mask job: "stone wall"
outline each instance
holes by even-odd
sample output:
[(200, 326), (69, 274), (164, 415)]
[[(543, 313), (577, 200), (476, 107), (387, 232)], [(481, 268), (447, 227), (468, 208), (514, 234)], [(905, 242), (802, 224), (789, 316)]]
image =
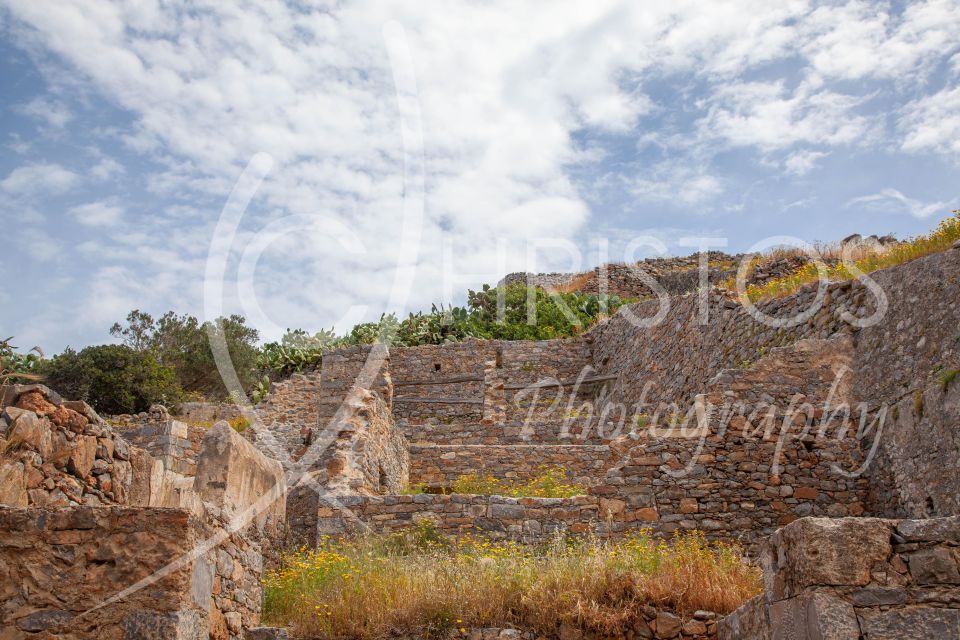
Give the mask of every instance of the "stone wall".
[(221, 420), (229, 421), (237, 419), (243, 416), (243, 408), (232, 403), (198, 402), (184, 402), (176, 406), (175, 413), (177, 418), (185, 422), (199, 422), (214, 423)]
[(434, 488), (449, 488), (460, 477), (473, 473), (508, 481), (528, 479), (540, 474), (544, 467), (563, 467), (570, 480), (586, 487), (600, 482), (613, 462), (610, 447), (603, 445), (571, 445), (567, 446), (521, 445), (410, 445), (410, 485), (422, 484)]
[(747, 640), (838, 638), (851, 639), (952, 638), (960, 636), (960, 517), (923, 520), (837, 519), (803, 518), (778, 531), (764, 546), (760, 557), (764, 573), (765, 592), (722, 620), (718, 631), (720, 639)]
[[(892, 517), (928, 517), (960, 514), (960, 386), (960, 248), (918, 260), (899, 268), (885, 270), (872, 275), (888, 296), (889, 306), (883, 323), (862, 329), (858, 335), (855, 356), (855, 397), (872, 408), (871, 422), (881, 415), (881, 407), (886, 407), (877, 453), (870, 467), (871, 494), (867, 509), (874, 515)], [(874, 441), (874, 433), (864, 443), (867, 450)]]
[(485, 363), (496, 358), (496, 344), (492, 341), (469, 340), (464, 342), (445, 345), (427, 345), (410, 348), (390, 348), (390, 370), (395, 392), (393, 412), (400, 425), (406, 430), (406, 425), (417, 425), (429, 418), (432, 423), (447, 424), (458, 422), (481, 422), (483, 418), (485, 379)]
[[(888, 307), (882, 320), (873, 326), (857, 327), (842, 318), (844, 311), (861, 320), (873, 315), (879, 299), (859, 281), (829, 283), (822, 308), (797, 326), (785, 327), (769, 326), (750, 317), (743, 307), (714, 291), (708, 297), (708, 324), (698, 324), (699, 301), (696, 296), (674, 298), (663, 322), (651, 327), (640, 327), (630, 319), (653, 317), (658, 303), (649, 301), (629, 306), (588, 334), (598, 375), (618, 375), (610, 385), (610, 399), (636, 409), (639, 402), (649, 407), (674, 402), (688, 408), (722, 369), (747, 367), (775, 348), (806, 338), (851, 337), (854, 356), (851, 364), (852, 404), (870, 407), (867, 426), (886, 408), (883, 432), (866, 430), (862, 444), (867, 455), (880, 442), (869, 467), (871, 493), (866, 509), (872, 514), (894, 516), (948, 515), (958, 513), (960, 437), (952, 427), (960, 416), (955, 387), (948, 382), (960, 367), (960, 284), (956, 275), (960, 270), (960, 251), (953, 249), (870, 275), (884, 293)], [(812, 306), (817, 286), (809, 285), (790, 297), (760, 302), (756, 308), (772, 317), (786, 318)], [(776, 370), (762, 373), (766, 381), (775, 376)]]
[(201, 446), (196, 473), (193, 479), (193, 489), (198, 497), (205, 505), (215, 507), (229, 518), (242, 517), (257, 524), (257, 529), (275, 535), (282, 534), (285, 521), (285, 502), (286, 484), (283, 469), (280, 463), (265, 456), (226, 423), (221, 421), (205, 433)]
[[(67, 401), (43, 385), (12, 385), (0, 389), (0, 505), (0, 537), (0, 637), (130, 639), (239, 640), (259, 622), (264, 546), (272, 559), (284, 534), (285, 480), (280, 464), (265, 457), (223, 421), (204, 431), (196, 458), (196, 477), (179, 474), (141, 448), (132, 445), (84, 403)], [(158, 426), (187, 425), (163, 419), (164, 410), (159, 406), (149, 414), (123, 421), (147, 445), (165, 452), (172, 443), (143, 430), (145, 419)]]
[(585, 496), (561, 499), (535, 498), (513, 498), (497, 496), (420, 494), (412, 495), (347, 497), (341, 500), (341, 508), (331, 505), (322, 509), (318, 529), (320, 534), (338, 535), (350, 531), (364, 531), (364, 523), (378, 532), (389, 532), (406, 528), (424, 518), (431, 520), (444, 534), (475, 533), (479, 532), (497, 539), (506, 538), (526, 542), (544, 542), (561, 533), (606, 532), (607, 522), (597, 516), (600, 512), (600, 499), (594, 496)]
[[(287, 496), (288, 545), (316, 544), (318, 519), (325, 503), (350, 496), (400, 492), (409, 482), (409, 455), (407, 441), (395, 424), (389, 407), (393, 389), (385, 350), (368, 360), (369, 350), (349, 350), (345, 358), (324, 358), (324, 406), (334, 407), (333, 399), (337, 399), (334, 412), (318, 431), (312, 432), (304, 454), (296, 462), (296, 472), (306, 474)], [(372, 364), (366, 372), (360, 371), (368, 362)], [(336, 371), (327, 379), (328, 367)], [(361, 384), (373, 385), (374, 389), (363, 388)]]
[(318, 370), (302, 374), (295, 374), (286, 380), (273, 383), (269, 393), (255, 408), (257, 419), (253, 429), (248, 435), (253, 441), (257, 442), (257, 432), (261, 429), (269, 430), (272, 437), (268, 444), (276, 450), (268, 451), (271, 456), (286, 462), (290, 456), (297, 457), (302, 453), (304, 442), (311, 430), (317, 428), (319, 420), (319, 402), (321, 390), (321, 374)]
[(61, 506), (123, 504), (143, 506), (160, 504), (162, 500), (163, 466), (142, 449), (132, 446), (106, 423), (84, 402), (64, 400), (55, 392), (42, 385), (9, 385), (2, 388), (0, 423), (0, 503), (12, 506)]
[[(524, 284), (541, 288), (549, 292), (578, 292), (595, 295), (604, 294), (618, 295), (622, 298), (643, 298), (653, 296), (654, 292), (650, 285), (651, 277), (668, 295), (682, 295), (700, 288), (699, 253), (683, 257), (649, 258), (634, 264), (614, 263), (605, 264), (588, 271), (577, 273), (543, 273), (537, 274), (520, 272), (507, 274), (498, 285)], [(736, 274), (737, 261), (743, 256), (731, 256), (715, 250), (707, 253), (707, 277), (709, 285), (714, 285)]]
[(196, 461), (202, 439), (207, 430), (206, 427), (193, 426), (181, 421), (168, 418), (160, 421), (150, 419), (133, 423), (120, 429), (123, 436), (129, 443), (142, 448), (164, 464), (166, 469), (184, 476), (195, 476)]
[[(122, 639), (191, 640), (241, 640), (243, 628), (259, 623), (261, 563), (258, 544), (236, 533), (226, 533), (222, 524), (202, 521), (187, 510), (125, 507), (13, 508), (0, 507), (0, 599), (5, 603), (0, 614), (5, 637), (55, 637), (79, 640), (118, 640)], [(189, 553), (214, 535), (223, 536), (223, 544), (195, 557)], [(109, 599), (147, 579), (152, 581), (116, 600)]]
[[(837, 282), (827, 285), (823, 306), (806, 320), (793, 327), (776, 327), (754, 319), (742, 306), (715, 290), (708, 294), (703, 309), (708, 322), (701, 324), (701, 304), (697, 295), (672, 298), (663, 320), (654, 326), (646, 327), (637, 323), (655, 318), (659, 309), (657, 301), (647, 301), (624, 307), (607, 322), (597, 326), (587, 335), (593, 346), (593, 361), (599, 375), (620, 375), (612, 386), (612, 400), (630, 405), (642, 402), (649, 404), (666, 403), (690, 404), (696, 394), (702, 393), (711, 379), (723, 369), (747, 366), (775, 347), (787, 345), (804, 338), (828, 338), (852, 333), (852, 326), (840, 317), (840, 310), (848, 308), (858, 317), (870, 316), (874, 300), (858, 282)], [(787, 319), (814, 307), (817, 291), (815, 286), (806, 286), (791, 297), (758, 302), (757, 309), (771, 318)]]

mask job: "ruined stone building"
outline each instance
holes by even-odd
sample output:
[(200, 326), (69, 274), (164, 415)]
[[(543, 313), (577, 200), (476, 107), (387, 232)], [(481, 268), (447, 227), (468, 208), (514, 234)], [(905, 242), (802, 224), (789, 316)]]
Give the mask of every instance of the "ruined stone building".
[[(663, 536), (696, 528), (714, 539), (739, 541), (764, 565), (766, 592), (718, 624), (713, 633), (728, 638), (960, 637), (960, 382), (949, 384), (960, 365), (960, 250), (954, 249), (871, 275), (881, 292), (858, 280), (811, 287), (749, 308), (717, 289), (672, 297), (666, 310), (654, 299), (627, 306), (575, 339), (540, 342), (470, 341), (440, 346), (348, 348), (325, 354), (321, 368), (277, 383), (251, 416), (254, 425), (240, 436), (224, 425), (200, 431), (165, 415), (117, 433), (82, 403), (70, 403), (39, 387), (9, 387), (3, 399), (5, 448), (0, 513), (0, 562), (7, 638), (241, 638), (259, 625), (259, 572), (282, 546), (315, 544), (320, 536), (396, 530), (428, 517), (444, 533), (476, 532), (533, 543), (566, 533), (616, 535), (643, 527)], [(544, 465), (561, 465), (587, 492), (574, 498), (513, 498), (449, 493), (457, 477), (474, 471), (507, 480), (534, 474)], [(142, 580), (156, 580), (116, 601), (116, 588), (135, 587)], [(931, 635), (903, 636), (906, 629), (927, 629)], [(800, 315), (798, 324), (775, 322)]]

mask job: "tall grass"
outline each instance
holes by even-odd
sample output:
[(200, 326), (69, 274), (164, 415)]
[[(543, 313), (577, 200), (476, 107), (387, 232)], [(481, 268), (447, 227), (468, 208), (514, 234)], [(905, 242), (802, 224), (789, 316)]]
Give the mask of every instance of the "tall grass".
[(293, 626), (295, 637), (381, 639), (397, 633), (415, 637), (441, 637), (453, 631), (475, 627), (512, 626), (554, 636), (561, 622), (603, 635), (615, 635), (637, 624), (643, 605), (649, 604), (687, 616), (699, 609), (728, 613), (761, 590), (759, 571), (745, 562), (736, 547), (708, 543), (698, 532), (676, 537), (672, 542), (655, 541), (647, 530), (618, 542), (588, 538), (531, 547), (509, 542), (492, 542), (469, 536), (446, 542), (427, 523), (409, 533), (342, 542), (325, 541), (320, 549), (298, 551), (284, 556), (282, 568), (266, 576), (264, 618), (268, 623)]
[[(861, 248), (853, 257), (852, 264), (861, 272), (868, 273), (904, 263), (948, 249), (960, 238), (960, 211), (954, 210), (952, 216), (941, 221), (935, 229), (929, 233), (885, 248), (881, 251), (865, 251)], [(752, 301), (773, 297), (781, 297), (791, 294), (805, 284), (816, 282), (819, 278), (817, 264), (807, 263), (792, 273), (759, 285), (747, 286), (746, 296)], [(840, 262), (834, 265), (826, 267), (826, 277), (831, 281), (841, 281), (855, 278), (856, 274), (847, 264)]]

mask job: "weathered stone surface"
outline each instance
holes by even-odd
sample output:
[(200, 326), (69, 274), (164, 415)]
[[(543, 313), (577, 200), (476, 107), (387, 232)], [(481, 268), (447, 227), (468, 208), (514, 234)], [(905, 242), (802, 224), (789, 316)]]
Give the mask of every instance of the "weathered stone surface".
[(925, 585), (932, 584), (960, 584), (960, 568), (958, 568), (958, 561), (960, 557), (956, 548), (938, 547), (936, 548), (920, 550), (906, 555), (911, 576), (919, 584)]
[(822, 586), (864, 586), (870, 582), (872, 565), (886, 561), (891, 552), (890, 537), (893, 529), (887, 521), (876, 519), (828, 518), (802, 518), (779, 530), (771, 539), (761, 558), (764, 566), (765, 586), (770, 597), (777, 600), (799, 594), (805, 587)]
[(859, 624), (864, 636), (870, 640), (902, 640), (908, 638), (941, 639), (960, 637), (960, 610), (925, 607), (908, 607), (885, 610), (871, 609), (858, 611)]
[(57, 407), (49, 416), (51, 422), (57, 426), (61, 426), (75, 433), (83, 433), (88, 422), (87, 418), (76, 411), (62, 405)]
[(828, 592), (817, 591), (809, 599), (806, 606), (806, 617), (807, 637), (811, 640), (860, 640), (860, 630), (853, 606), (848, 602)]
[(97, 439), (93, 436), (77, 436), (74, 448), (70, 451), (70, 456), (68, 460), (68, 469), (75, 475), (81, 478), (89, 476), (96, 458), (97, 444)]
[[(183, 509), (111, 507), (34, 508), (20, 509), (0, 507), (0, 601), (0, 639), (7, 629), (17, 629), (46, 638), (69, 638), (73, 640), (94, 640), (130, 638), (208, 640), (209, 620), (221, 617), (231, 633), (223, 640), (240, 640), (243, 628), (255, 626), (259, 619), (261, 574), (263, 570), (259, 546), (244, 535), (223, 533), (223, 544), (217, 549), (231, 556), (232, 568), (229, 576), (215, 575), (210, 554), (190, 555), (203, 543), (223, 531), (223, 523), (211, 518), (205, 522)], [(113, 603), (107, 599), (149, 577), (153, 581), (145, 588), (133, 590)], [(73, 619), (83, 612), (82, 625)]]
[(255, 627), (247, 630), (245, 640), (288, 640), (288, 634), (287, 629), (271, 627)]
[(59, 627), (68, 623), (73, 619), (74, 615), (70, 612), (57, 609), (49, 609), (35, 612), (21, 618), (16, 621), (16, 626), (24, 631), (33, 632), (44, 631), (53, 628)]
[(55, 412), (56, 405), (48, 401), (45, 393), (39, 389), (35, 389), (21, 393), (17, 400), (16, 405), (19, 408), (31, 411), (41, 416), (47, 416)]
[(719, 640), (769, 640), (772, 636), (767, 601), (763, 595), (758, 595), (750, 600), (735, 611), (720, 620), (717, 629)]
[(276, 532), (283, 525), (285, 510), (285, 482), (282, 467), (279, 462), (267, 458), (225, 422), (221, 422), (209, 429), (202, 442), (193, 487), (199, 497), (221, 509), (232, 516), (244, 516), (256, 522), (259, 528)]
[(952, 541), (960, 544), (960, 515), (950, 517), (902, 520), (897, 526), (897, 533), (903, 537), (906, 542)]
[(8, 461), (4, 462), (0, 462), (0, 505), (5, 505), (13, 507), (23, 507), (27, 506), (28, 502), (27, 490), (24, 477), (24, 465), (19, 462)]
[(653, 625), (656, 639), (667, 639), (676, 638), (680, 633), (682, 624), (680, 618), (670, 613), (661, 611), (657, 615)]

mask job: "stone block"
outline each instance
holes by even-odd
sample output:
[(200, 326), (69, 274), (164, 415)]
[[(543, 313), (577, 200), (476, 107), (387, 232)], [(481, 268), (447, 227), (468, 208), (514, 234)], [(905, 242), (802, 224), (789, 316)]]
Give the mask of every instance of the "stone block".
[(279, 462), (267, 458), (225, 422), (219, 422), (204, 435), (198, 457), (193, 489), (201, 500), (211, 503), (232, 517), (240, 516), (255, 523), (259, 529), (277, 533), (284, 523), (285, 507), (285, 481), (282, 467)]
[(960, 584), (960, 569), (958, 569), (958, 554), (956, 548), (941, 547), (929, 548), (910, 553), (906, 556), (910, 573), (914, 580), (921, 585), (942, 584)]
[(943, 639), (960, 637), (960, 610), (953, 609), (914, 606), (887, 610), (873, 609), (863, 609), (858, 612), (859, 623), (864, 637), (870, 640), (903, 640), (908, 638), (927, 639)]
[(245, 640), (288, 640), (288, 633), (286, 629), (273, 627), (254, 627), (247, 630)]
[(960, 516), (914, 520), (902, 520), (897, 527), (897, 533), (904, 538), (906, 542), (951, 542), (960, 543)]
[(764, 571), (764, 581), (768, 599), (774, 601), (798, 595), (807, 587), (822, 586), (866, 586), (871, 580), (871, 569), (875, 563), (885, 563), (891, 552), (890, 538), (892, 531), (889, 521), (866, 518), (801, 518), (778, 530), (767, 543), (761, 553), (761, 561)]

